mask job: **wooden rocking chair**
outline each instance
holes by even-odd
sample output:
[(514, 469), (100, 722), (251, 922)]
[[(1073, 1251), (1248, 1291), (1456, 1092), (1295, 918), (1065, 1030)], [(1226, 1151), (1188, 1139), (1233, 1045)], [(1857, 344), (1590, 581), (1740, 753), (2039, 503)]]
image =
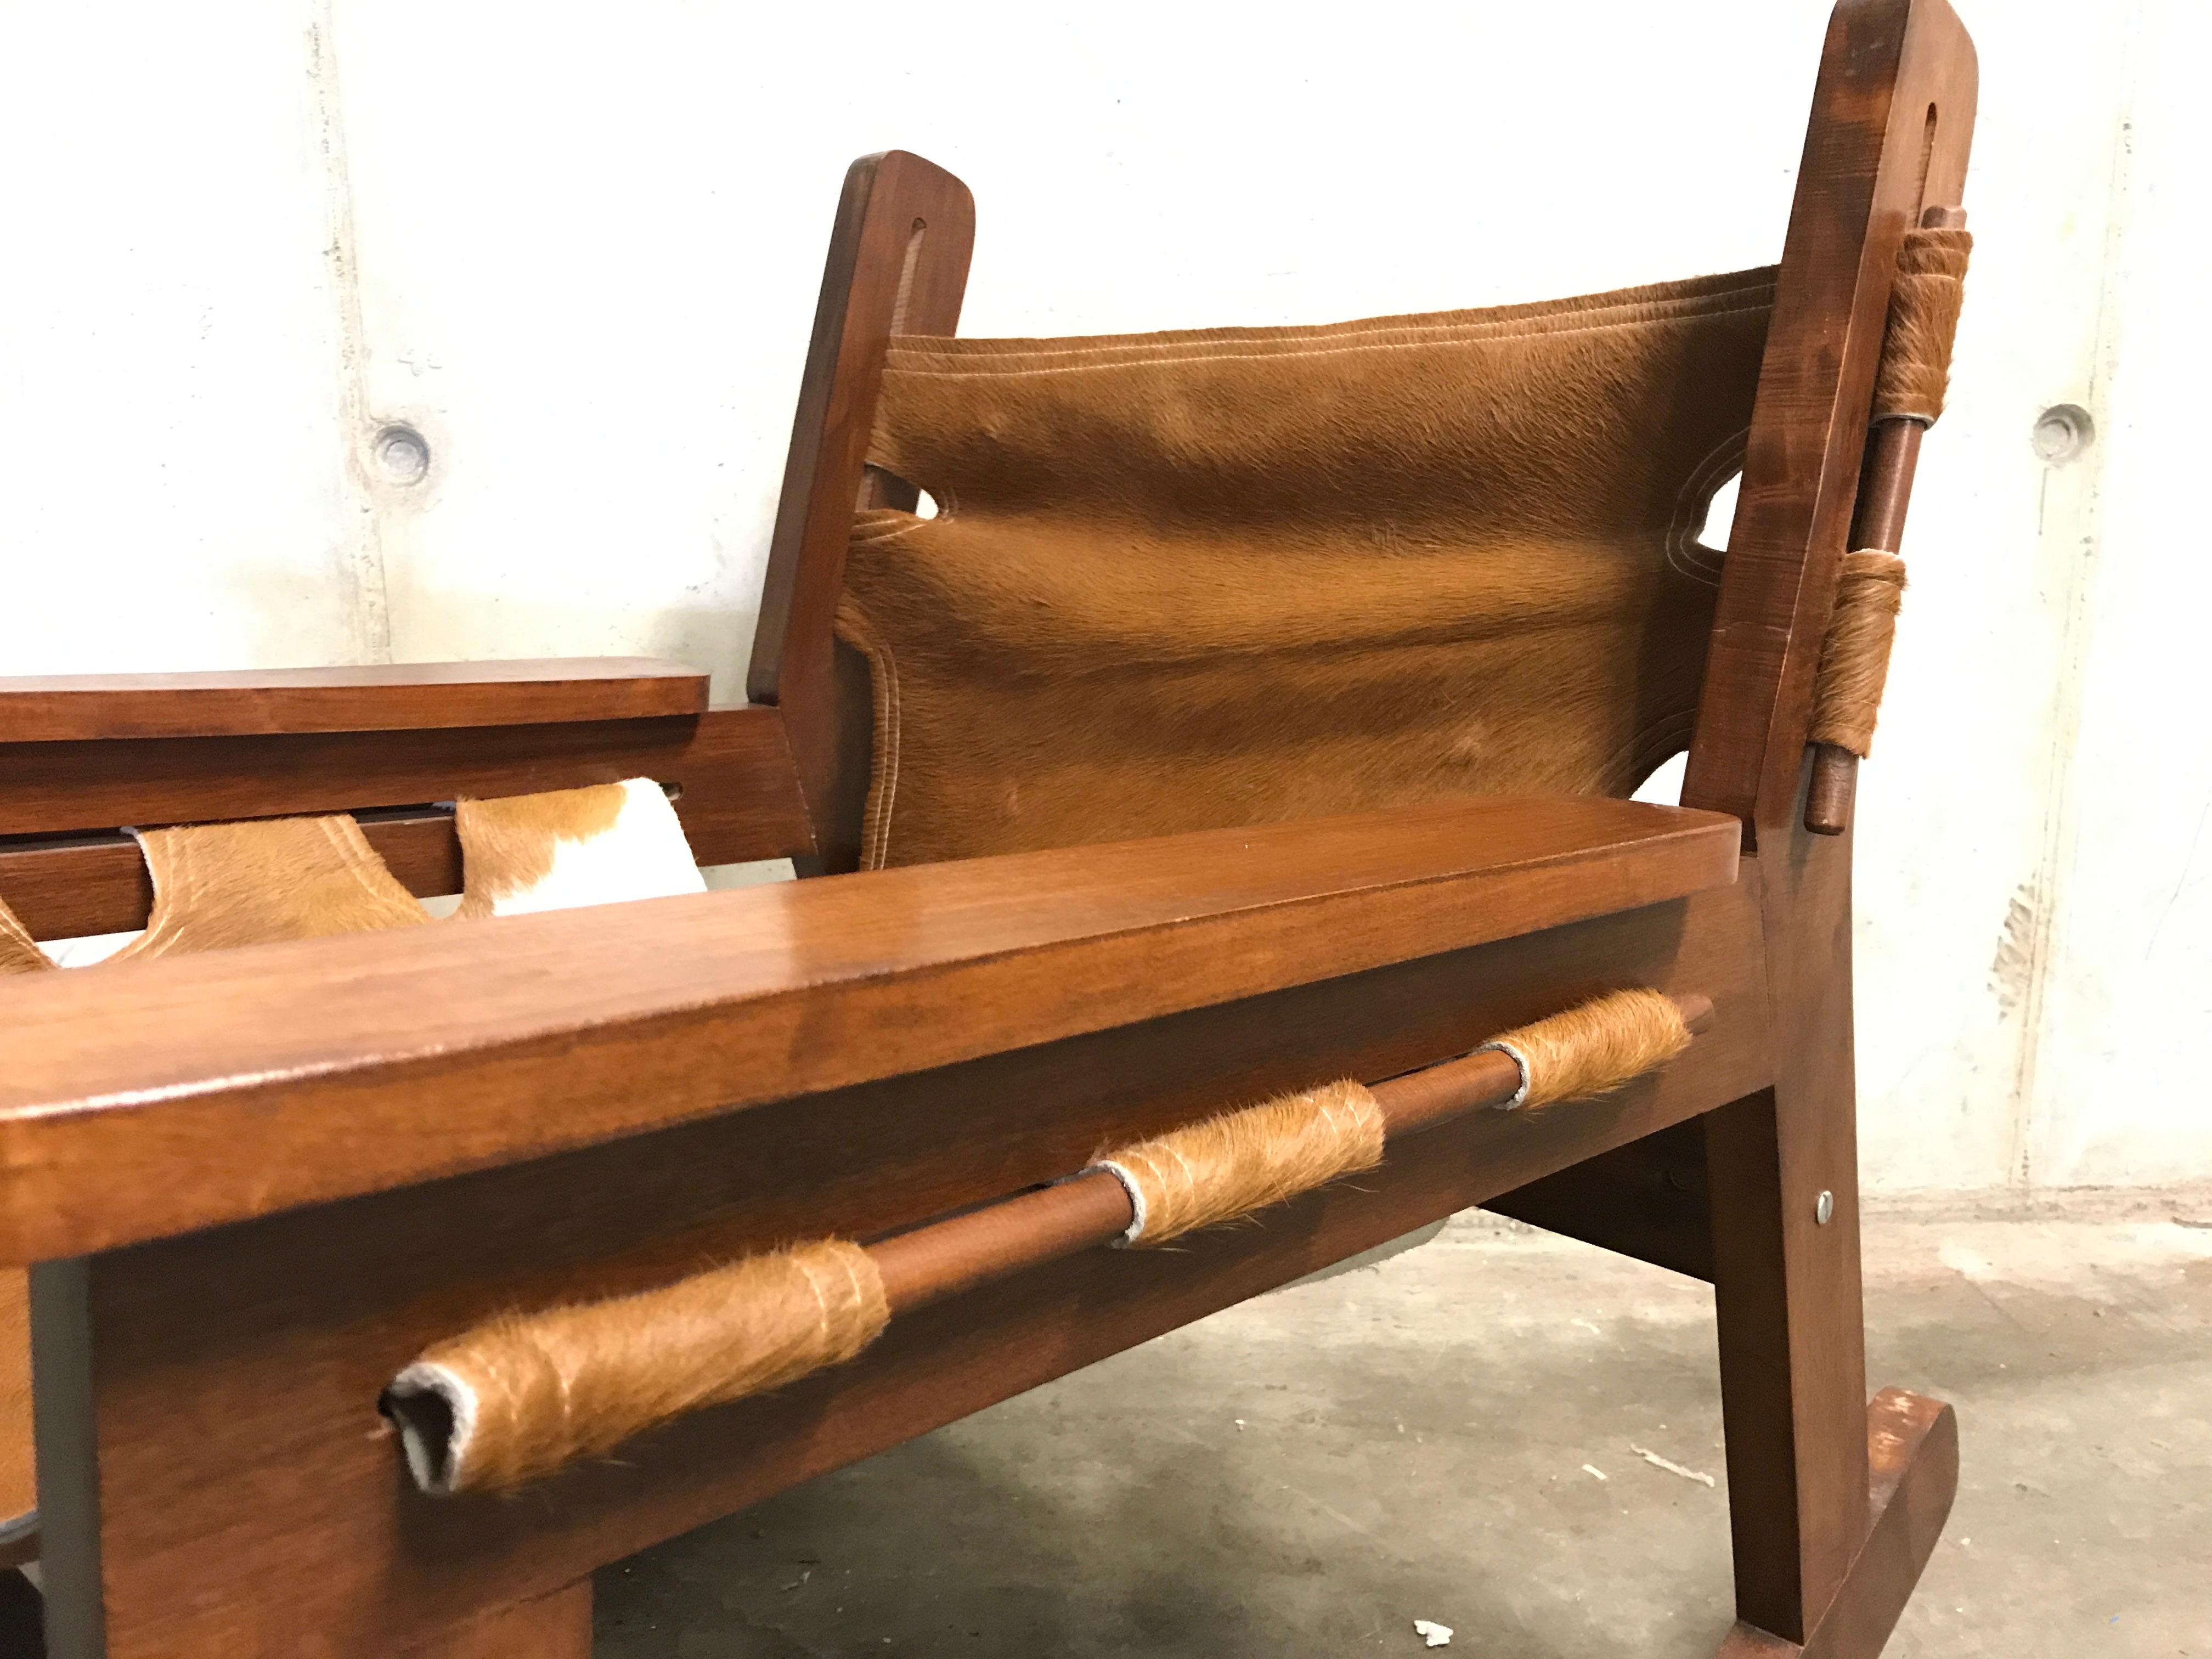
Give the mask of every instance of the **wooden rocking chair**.
[[(789, 856), (823, 880), (0, 981), (0, 1261), (29, 1267), (46, 1640), (63, 1659), (588, 1654), (595, 1568), (1474, 1204), (1711, 1280), (1716, 1291), (1739, 1620), (1724, 1655), (1878, 1653), (1935, 1544), (1956, 1485), (1956, 1427), (1940, 1402), (1865, 1387), (1851, 1048), (1849, 768), (1808, 744), (1846, 550), (1895, 549), (1917, 423), (1870, 421), (1901, 246), (1960, 199), (1976, 92), (1973, 49), (1944, 0), (1844, 0), (1832, 22), (1779, 269), (1553, 305), (1298, 330), (1064, 342), (954, 341), (973, 211), (957, 179), (900, 152), (856, 163), (839, 207), (744, 708), (707, 708), (701, 676), (631, 661), (0, 683), (0, 896), (38, 939), (142, 926), (151, 896), (136, 847), (114, 827), (353, 811), (392, 873), (418, 895), (459, 889), (450, 802), (649, 776), (666, 786), (702, 863)], [(495, 1499), (397, 1455), (379, 1395), (499, 1316), (581, 1305), (643, 1322), (702, 1266), (832, 1238), (880, 1291), (856, 1356), (740, 1403), (659, 1407), (615, 1459), (550, 1454), (522, 1500)], [(1142, 1152), (1215, 1110), (1336, 1080), (1381, 1111), (1389, 1154), (1359, 1183), (1322, 1184), (1166, 1253), (1088, 1246), (1147, 1226)], [(1664, 1066), (1623, 1063), (1549, 1110), (1513, 1110), (1549, 1061), (1538, 1037), (1463, 1059), (1481, 1039), (1624, 989), (1664, 993), (1699, 1035)], [(1261, 547), (1376, 625), (1351, 641), (1313, 637), (1290, 581), (1247, 611)], [(1389, 428), (1389, 351), (1447, 406), (1316, 458), (1316, 432)], [(1525, 468), (1509, 459), (1552, 388), (1598, 386)], [(1741, 499), (1724, 562), (1694, 540), (1705, 501), (1741, 458)], [(1613, 799), (1686, 744), (1683, 807)], [(1376, 665), (1433, 676), (1430, 695), (1393, 698)], [(1425, 633), (1421, 592), (1459, 607)]]

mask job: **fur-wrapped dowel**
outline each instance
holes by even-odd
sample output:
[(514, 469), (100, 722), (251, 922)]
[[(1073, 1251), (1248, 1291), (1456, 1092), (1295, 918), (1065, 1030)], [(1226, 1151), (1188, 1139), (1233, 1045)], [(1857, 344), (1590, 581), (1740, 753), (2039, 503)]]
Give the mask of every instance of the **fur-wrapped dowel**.
[(1846, 555), (1832, 618), (1816, 676), (1815, 713), (1808, 738), (1814, 758), (1803, 822), (1808, 832), (1826, 836), (1840, 835), (1850, 823), (1859, 760), (1869, 753), (1905, 575), (1899, 550), (1922, 439), (1942, 411), (1972, 241), (1963, 209), (1929, 207), (1900, 247), (1872, 405), (1870, 443), (1860, 483), (1856, 550)]
[(1940, 207), (1927, 210), (1922, 225), (1906, 233), (1898, 254), (1872, 404), (1872, 421), (1902, 417), (1930, 425), (1942, 415), (1972, 242), (1963, 210)]
[[(1111, 1152), (1091, 1166), (1114, 1175), (1127, 1192), (1133, 1214), (1121, 1242), (1150, 1246), (1250, 1213), (1380, 1164), (1387, 1138), (1416, 1132), (1480, 1105), (1532, 1109), (1608, 1092), (1678, 1056), (1712, 1011), (1709, 1000), (1695, 995), (1679, 1000), (1655, 990), (1631, 989), (1606, 994), (1482, 1044), (1469, 1057), (1368, 1088), (1350, 1079), (1274, 1099)], [(1501, 1077), (1483, 1062), (1494, 1054), (1513, 1067)]]
[(1862, 759), (1870, 753), (1905, 582), (1905, 561), (1887, 552), (1866, 549), (1845, 555), (1818, 676), (1810, 734), (1812, 742), (1838, 747)]
[(1671, 997), (1653, 990), (1634, 989), (1611, 993), (1486, 1042), (1476, 1052), (1499, 1052), (1516, 1061), (1521, 1083), (1508, 1107), (1533, 1109), (1563, 1101), (1586, 1098), (1607, 1093), (1674, 1059), (1689, 1046), (1692, 1033), (1683, 1006)]
[(1121, 1242), (1150, 1246), (1249, 1213), (1381, 1163), (1386, 1132), (1385, 1117), (1373, 1094), (1360, 1084), (1346, 1079), (1226, 1114), (1147, 1140), (1115, 1149), (1093, 1164), (1121, 1181), (1131, 1200), (1132, 1218)]
[(495, 1320), (432, 1347), (394, 1378), (379, 1404), (398, 1429), (416, 1484), (432, 1494), (508, 1490), (582, 1459), (605, 1455), (633, 1435), (690, 1411), (769, 1390), (858, 1353), (882, 1331), (889, 1315), (877, 1268), (860, 1245), (832, 1239), (754, 1257), (639, 1295)]
[(893, 1315), (1103, 1243), (1153, 1245), (1254, 1212), (1381, 1163), (1386, 1139), (1413, 1135), (1480, 1108), (1528, 1108), (1603, 1093), (1673, 1059), (1712, 1016), (1705, 996), (1632, 990), (1609, 994), (1495, 1039), (1468, 1055), (1369, 1086), (1347, 1079), (1279, 1097), (1112, 1151), (1071, 1178), (927, 1224), (867, 1245), (824, 1241), (704, 1273), (660, 1291), (496, 1320), (430, 1348), (392, 1380), (380, 1405), (398, 1429), (416, 1484), (433, 1494), (508, 1490), (582, 1459), (605, 1455), (633, 1435), (691, 1410), (763, 1392), (859, 1354)]

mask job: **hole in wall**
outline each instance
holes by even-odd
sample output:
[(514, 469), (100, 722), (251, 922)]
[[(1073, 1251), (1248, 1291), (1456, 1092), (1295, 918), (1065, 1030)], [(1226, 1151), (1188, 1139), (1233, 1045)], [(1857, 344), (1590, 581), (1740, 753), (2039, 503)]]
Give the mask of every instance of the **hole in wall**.
[(2077, 459), (2090, 447), (2094, 438), (2094, 423), (2087, 410), (2071, 403), (2051, 405), (2038, 416), (2032, 429), (2031, 442), (2037, 456), (2047, 465), (2059, 467)]
[(430, 469), (429, 445), (417, 429), (400, 422), (382, 427), (372, 442), (372, 452), (379, 471), (388, 482), (410, 486), (422, 481)]

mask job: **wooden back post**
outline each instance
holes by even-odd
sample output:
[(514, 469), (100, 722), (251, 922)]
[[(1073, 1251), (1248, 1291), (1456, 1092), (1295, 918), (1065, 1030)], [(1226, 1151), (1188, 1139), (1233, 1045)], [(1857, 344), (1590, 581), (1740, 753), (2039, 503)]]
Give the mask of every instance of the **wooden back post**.
[[(1910, 416), (1876, 418), (1871, 427), (1851, 547), (1896, 554), (1901, 550), (1905, 524), (1927, 422)], [(1859, 757), (1838, 744), (1816, 742), (1804, 821), (1806, 829), (1814, 834), (1838, 835), (1850, 826), (1856, 787)], [(1923, 228), (1964, 229), (1967, 216), (1961, 207), (1931, 206), (1924, 209), (1918, 222)]]
[(854, 510), (861, 505), (915, 506), (913, 488), (866, 466), (888, 339), (898, 333), (949, 334), (956, 330), (973, 245), (975, 206), (967, 187), (951, 173), (909, 153), (895, 150), (855, 161), (847, 175), (835, 225), (796, 413), (747, 684), (751, 701), (781, 710), (817, 848), (809, 870), (851, 870), (859, 865), (860, 823), (867, 787), (869, 706), (863, 669), (848, 663), (842, 676), (834, 627)]
[(1928, 204), (1961, 198), (1977, 100), (1976, 52), (1947, 0), (1842, 0), (1830, 22), (1787, 238), (1682, 801), (1737, 816), (1760, 876), (1775, 1085), (1705, 1118), (1738, 1613), (1747, 1626), (1802, 1643), (1836, 1600), (1869, 1534), (1871, 1498), (1860, 1265), (1850, 966), (1850, 836), (1812, 836), (1803, 827), (1811, 694), (1846, 537), (1857, 507), (1872, 393), (1899, 245)]
[(1946, 0), (1842, 0), (1831, 22), (1788, 232), (1683, 799), (1739, 816), (1751, 843), (1796, 821), (1812, 689), (1839, 562), (1857, 504), (1869, 409), (1897, 249), (1926, 204), (1960, 199), (1973, 126), (1978, 71), (1972, 43)]

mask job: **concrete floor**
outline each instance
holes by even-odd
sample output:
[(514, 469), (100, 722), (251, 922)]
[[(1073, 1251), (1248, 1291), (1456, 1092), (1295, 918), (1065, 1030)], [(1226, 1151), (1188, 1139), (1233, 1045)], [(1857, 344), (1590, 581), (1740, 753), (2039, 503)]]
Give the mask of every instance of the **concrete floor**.
[[(1164, 1659), (1424, 1652), (1415, 1618), (1453, 1627), (1452, 1651), (1528, 1659), (1620, 1654), (1710, 1659), (1730, 1620), (1725, 1492), (1646, 1458), (1718, 1475), (1722, 1454), (1709, 1293), (1701, 1285), (1502, 1221), (1471, 1215), (1435, 1243), (1373, 1269), (1261, 1298), (605, 1571), (598, 1586), (602, 1659), (851, 1659), (885, 1654), (1018, 1659), (1143, 1654)], [(1867, 1218), (1870, 1376), (1949, 1399), (1961, 1417), (1964, 1475), (1950, 1526), (1888, 1651), (1894, 1656), (2212, 1656), (2212, 1194), (2109, 1200), (2027, 1214), (1892, 1206)]]

